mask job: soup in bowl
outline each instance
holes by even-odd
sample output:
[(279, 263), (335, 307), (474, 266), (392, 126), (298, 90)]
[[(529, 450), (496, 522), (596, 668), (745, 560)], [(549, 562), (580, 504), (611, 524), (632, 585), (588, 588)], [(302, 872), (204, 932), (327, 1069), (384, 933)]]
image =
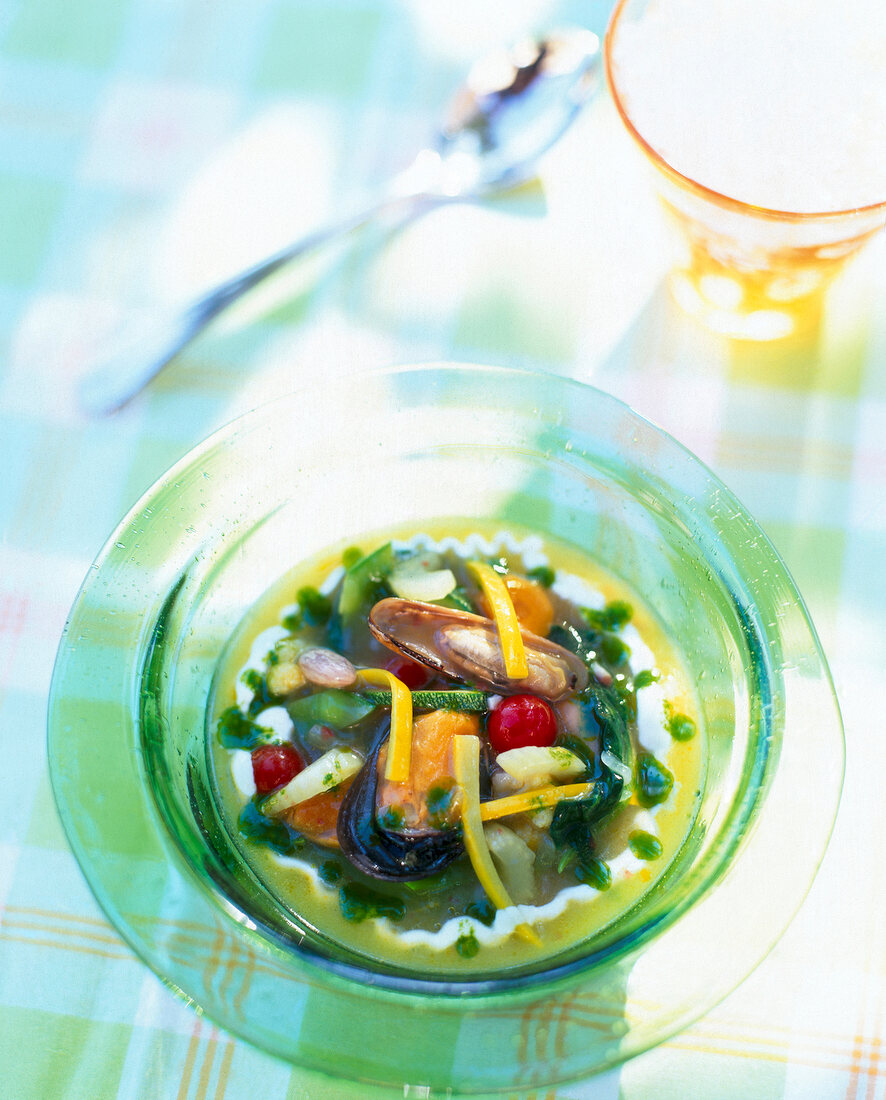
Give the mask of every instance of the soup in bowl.
[(467, 1092), (537, 1087), (606, 1069), (662, 1040), (701, 1014), (749, 974), (785, 928), (810, 885), (830, 834), (842, 780), (842, 729), (827, 668), (799, 594), (765, 535), (718, 480), (668, 436), (598, 390), (559, 378), (489, 367), (430, 365), (359, 375), (292, 394), (225, 427), (163, 477), (117, 529), (80, 592), (59, 653), (49, 722), (54, 791), (71, 843), (98, 899), (123, 935), (153, 969), (225, 1028), (292, 1062), (357, 1081)]

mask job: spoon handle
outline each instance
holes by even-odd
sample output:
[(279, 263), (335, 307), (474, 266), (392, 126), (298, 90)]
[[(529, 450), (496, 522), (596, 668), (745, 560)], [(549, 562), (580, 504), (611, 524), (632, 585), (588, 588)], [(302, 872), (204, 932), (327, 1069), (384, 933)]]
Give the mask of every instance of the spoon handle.
[(365, 209), (315, 230), (235, 276), (219, 284), (183, 308), (151, 313), (127, 332), (125, 342), (118, 345), (80, 382), (78, 395), (81, 408), (89, 415), (109, 414), (121, 408), (136, 395), (215, 318), (257, 285), (292, 261), (339, 237), (345, 236), (382, 216), (397, 215), (405, 221), (446, 200), (443, 196), (423, 191), (388, 197)]

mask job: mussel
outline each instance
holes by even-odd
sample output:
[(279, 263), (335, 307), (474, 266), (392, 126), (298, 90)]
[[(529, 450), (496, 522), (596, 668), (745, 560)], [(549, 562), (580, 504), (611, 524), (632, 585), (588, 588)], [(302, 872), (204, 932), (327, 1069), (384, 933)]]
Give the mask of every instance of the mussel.
[(459, 828), (434, 828), (425, 820), (392, 824), (382, 823), (379, 811), (380, 773), (390, 728), (384, 730), (361, 770), (356, 776), (342, 803), (338, 816), (337, 834), (342, 853), (357, 869), (374, 878), (390, 881), (403, 881), (424, 878), (441, 871), (458, 857), (464, 849)]
[(581, 659), (560, 645), (526, 631), (521, 631), (529, 670), (527, 678), (513, 680), (506, 675), (495, 623), (489, 618), (455, 609), (399, 598), (386, 598), (374, 604), (368, 622), (372, 634), (387, 647), (450, 677), (472, 683), (481, 689), (510, 694), (531, 693), (555, 703), (588, 685), (588, 671)]

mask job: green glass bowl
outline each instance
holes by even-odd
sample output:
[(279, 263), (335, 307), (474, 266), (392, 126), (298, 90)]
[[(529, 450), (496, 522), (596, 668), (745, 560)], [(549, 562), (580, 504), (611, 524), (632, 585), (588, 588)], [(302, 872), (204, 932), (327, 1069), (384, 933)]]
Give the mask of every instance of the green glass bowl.
[[(712, 473), (662, 431), (598, 390), (557, 377), (488, 367), (428, 364), (313, 385), (241, 418), (192, 451), (148, 492), (111, 537), (83, 584), (62, 640), (52, 687), (49, 728), (53, 787), (72, 847), (100, 904), (130, 945), (165, 982), (226, 1029), (291, 1062), (355, 1081), (470, 1093), (543, 1087), (611, 1067), (676, 1033), (726, 995), (759, 963), (787, 926), (810, 886), (830, 835), (842, 784), (844, 738), (833, 686), (812, 625), (789, 575), (762, 531)], [(213, 798), (207, 750), (207, 709), (217, 657), (246, 611), (288, 568), (330, 545), (371, 531), (448, 516), (520, 524), (581, 547), (642, 595), (678, 642), (698, 685), (708, 758), (697, 826), (660, 884), (632, 912), (553, 967), (510, 977), (442, 980), (395, 970), (369, 970), (347, 951), (298, 928), (245, 865)]]

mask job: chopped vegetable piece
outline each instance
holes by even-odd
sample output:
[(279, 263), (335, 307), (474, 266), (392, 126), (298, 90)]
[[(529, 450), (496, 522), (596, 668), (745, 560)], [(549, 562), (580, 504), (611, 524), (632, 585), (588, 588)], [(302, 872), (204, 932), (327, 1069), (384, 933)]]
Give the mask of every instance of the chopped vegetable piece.
[(373, 601), (378, 594), (377, 590), (393, 568), (394, 558), (391, 543), (388, 542), (356, 562), (346, 572), (339, 597), (338, 610), (343, 617), (349, 617), (358, 612), (364, 603)]
[[(442, 709), (481, 713), (488, 711), (488, 696), (483, 692), (467, 690), (443, 690), (421, 690), (412, 692), (413, 709)], [(390, 707), (392, 700), (391, 691), (365, 691), (359, 696), (373, 706)]]
[(294, 746), (287, 744), (261, 746), (253, 749), (251, 757), (253, 776), (258, 794), (266, 794), (287, 783), (304, 768), (304, 762)]
[(410, 559), (394, 567), (388, 578), (388, 584), (395, 594), (403, 598), (428, 602), (443, 599), (456, 588), (456, 579), (450, 568), (430, 570), (422, 566), (420, 559)]
[(272, 664), (296, 662), (301, 653), (311, 644), (303, 638), (287, 636), (277, 642), (268, 657), (269, 663)]
[(345, 570), (349, 570), (359, 562), (365, 556), (359, 547), (351, 546), (343, 551), (341, 561)]
[(364, 682), (370, 684), (385, 685), (390, 689), (392, 697), (391, 708), (391, 730), (385, 769), (385, 778), (392, 782), (404, 782), (408, 780), (410, 771), (413, 713), (412, 695), (406, 685), (386, 669), (361, 669), (360, 675)]
[(486, 563), (473, 561), (466, 564), (467, 568), (480, 585), (490, 606), (498, 634), (507, 676), (512, 679), (525, 679), (529, 673), (520, 627), (508, 589), (502, 576)]
[(588, 795), (581, 799), (561, 802), (557, 805), (550, 828), (550, 837), (558, 847), (568, 846), (574, 849), (580, 862), (586, 862), (593, 856), (594, 846), (592, 828), (618, 803), (623, 787), (621, 778), (608, 771), (603, 776), (595, 780)]
[(297, 832), (318, 844), (327, 847), (338, 847), (337, 830), (338, 816), (342, 802), (354, 779), (349, 777), (330, 790), (326, 790), (287, 809), (280, 815), (281, 819)]
[(576, 784), (554, 785), (523, 792), (498, 799), (487, 801), (480, 804), (480, 816), (483, 821), (489, 821), (519, 813), (537, 811), (569, 801), (585, 799), (594, 791), (595, 783), (589, 782)]
[(623, 761), (630, 762), (634, 753), (629, 732), (630, 713), (623, 699), (615, 688), (594, 684), (581, 693), (577, 700), (585, 711), (589, 722), (596, 726), (599, 735), (602, 748), (608, 749)]
[[(480, 812), (479, 789), (479, 774), (480, 742), (478, 736), (460, 735), (453, 738), (455, 777), (461, 789), (463, 837), (468, 856), (480, 883), (494, 905), (498, 908), (508, 908), (513, 904), (494, 866), (485, 838)], [(527, 942), (541, 945), (537, 935), (528, 925), (521, 924), (514, 930)]]
[[(520, 628), (545, 638), (553, 625), (554, 611), (552, 600), (542, 585), (520, 575), (511, 573), (502, 578), (513, 606)], [(490, 611), (489, 603), (485, 599), (480, 602), (484, 614)]]
[(269, 665), (266, 677), (268, 690), (273, 696), (280, 697), (288, 696), (305, 685), (305, 677), (295, 661), (284, 661)]
[(568, 749), (560, 747), (542, 747), (532, 745), (508, 750), (498, 755), (496, 759), (497, 765), (514, 778), (524, 784), (559, 781), (578, 778), (587, 771), (586, 761)]
[(565, 748), (575, 756), (582, 760), (585, 766), (585, 772), (582, 779), (591, 779), (596, 772), (596, 759), (593, 749), (581, 736), (566, 735), (559, 738), (557, 747)]
[(458, 585), (448, 596), (436, 602), (442, 606), (464, 611), (471, 613), (475, 613), (476, 609), (468, 596), (466, 589)]
[(362, 767), (363, 761), (359, 755), (350, 749), (334, 748), (317, 760), (310, 764), (281, 789), (272, 794), (262, 802), (261, 809), (265, 815), (279, 815), (284, 811), (321, 793), (330, 790), (355, 774)]
[(613, 633), (605, 633), (601, 636), (600, 653), (604, 661), (611, 667), (619, 667), (626, 664), (630, 656), (630, 649), (623, 640)]
[(629, 797), (633, 778), (633, 774), (630, 767), (623, 761), (608, 749), (604, 748), (600, 754), (600, 763), (612, 773), (620, 777), (624, 785), (621, 798)]
[(581, 882), (601, 891), (609, 889), (612, 883), (611, 869), (607, 863), (598, 857), (594, 856), (578, 863), (575, 868), (575, 875)]
[(491, 746), (497, 755), (509, 750), (531, 745), (544, 747), (553, 745), (557, 735), (557, 720), (555, 712), (548, 702), (534, 695), (523, 694), (506, 697), (491, 713), (486, 727)]
[(458, 735), (479, 735), (479, 722), (475, 715), (447, 710), (436, 710), (418, 717), (413, 725), (410, 770), (406, 782), (380, 782), (376, 796), (376, 805), (380, 816), (390, 809), (398, 810), (407, 828), (422, 828), (431, 823), (434, 828), (450, 829), (457, 825), (459, 813), (453, 763), (453, 740)]
[(529, 846), (516, 833), (497, 822), (491, 822), (484, 825), (484, 833), (488, 847), (498, 868), (509, 894), (519, 905), (530, 902), (535, 892), (535, 876), (534, 872), (535, 854)]
[(430, 800), (433, 792), (438, 812), (443, 802), (452, 801), (453, 795), (446, 796), (445, 788), (450, 786), (454, 775), (453, 760), (453, 742), (455, 737), (461, 735), (479, 736), (479, 720), (472, 714), (443, 709), (421, 715), (415, 722), (413, 730), (413, 757), (409, 777), (417, 795), (426, 802)]
[(374, 710), (374, 705), (366, 701), (357, 694), (337, 689), (329, 689), (309, 695), (287, 702), (287, 709), (292, 720), (310, 725), (318, 724), (331, 726), (336, 729), (342, 730), (354, 725)]

